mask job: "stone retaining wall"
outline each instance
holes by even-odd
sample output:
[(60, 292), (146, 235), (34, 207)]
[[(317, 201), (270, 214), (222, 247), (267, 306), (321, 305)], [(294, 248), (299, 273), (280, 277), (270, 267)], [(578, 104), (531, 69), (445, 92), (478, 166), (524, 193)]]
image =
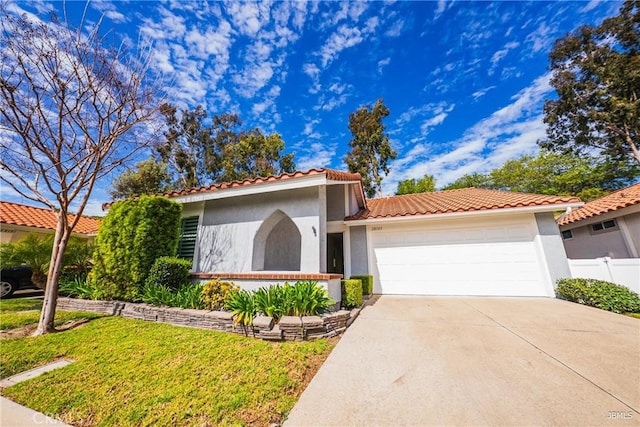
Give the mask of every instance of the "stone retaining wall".
[(342, 310), (317, 316), (283, 316), (277, 324), (272, 317), (265, 316), (256, 316), (252, 325), (245, 327), (234, 324), (234, 315), (228, 312), (187, 309), (168, 307), (158, 307), (147, 304), (116, 301), (100, 301), (76, 299), (60, 297), (57, 303), (57, 309), (71, 311), (85, 311), (149, 321), (241, 334), (273, 341), (297, 341), (331, 337), (339, 335), (355, 320), (361, 309)]

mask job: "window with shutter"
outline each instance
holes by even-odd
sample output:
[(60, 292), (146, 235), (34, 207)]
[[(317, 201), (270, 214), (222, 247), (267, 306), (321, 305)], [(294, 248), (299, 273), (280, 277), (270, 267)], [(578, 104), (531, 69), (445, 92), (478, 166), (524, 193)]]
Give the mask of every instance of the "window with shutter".
[(181, 223), (179, 243), (178, 244), (177, 256), (189, 260), (193, 260), (197, 238), (197, 234), (199, 217), (197, 216), (182, 218)]

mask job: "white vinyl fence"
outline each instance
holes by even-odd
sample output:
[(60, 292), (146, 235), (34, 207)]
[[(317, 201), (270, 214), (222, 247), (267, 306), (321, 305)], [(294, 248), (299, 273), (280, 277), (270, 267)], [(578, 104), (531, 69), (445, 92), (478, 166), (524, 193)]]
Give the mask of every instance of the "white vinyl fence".
[(569, 265), (573, 278), (590, 278), (612, 282), (625, 286), (639, 294), (640, 292), (640, 258), (622, 259), (614, 259), (607, 257), (602, 258), (588, 259), (569, 259)]

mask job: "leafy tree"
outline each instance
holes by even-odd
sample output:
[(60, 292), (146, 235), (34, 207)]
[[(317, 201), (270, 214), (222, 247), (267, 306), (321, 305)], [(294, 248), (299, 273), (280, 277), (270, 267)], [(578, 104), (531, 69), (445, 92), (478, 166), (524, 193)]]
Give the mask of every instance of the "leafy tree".
[[(148, 63), (120, 48), (108, 48), (108, 41), (100, 36), (97, 25), (85, 32), (85, 22), (75, 30), (65, 22), (31, 22), (27, 16), (17, 17), (4, 3), (0, 3), (0, 136), (0, 178), (25, 198), (45, 205), (56, 215), (57, 223), (48, 269), (46, 290), (37, 335), (54, 331), (54, 316), (65, 251), (72, 233), (85, 208), (96, 182), (124, 163), (150, 141), (157, 109), (156, 89), (147, 84)], [(72, 205), (76, 208), (77, 216), (67, 216)]]
[(435, 191), (436, 181), (432, 175), (424, 175), (424, 177), (420, 179), (416, 180), (415, 178), (402, 181), (398, 184), (396, 195), (410, 194), (419, 193), (431, 192)]
[(621, 8), (619, 15), (605, 20), (597, 27), (585, 26), (557, 40), (550, 55), (550, 68), (554, 73), (550, 84), (557, 90), (558, 100), (547, 100), (544, 107), (544, 121), (548, 124), (547, 133), (548, 139), (539, 143), (543, 148), (563, 152), (588, 153), (595, 148), (610, 159), (619, 160), (629, 157), (629, 152), (640, 164), (640, 152), (638, 148), (640, 134), (640, 0), (627, 0)]
[(491, 188), (491, 183), (488, 175), (483, 174), (479, 173), (470, 173), (462, 176), (456, 180), (452, 183), (442, 188), (442, 190), (446, 190), (466, 188), (474, 187), (479, 188)]
[(236, 114), (225, 114), (214, 116), (210, 126), (204, 125), (208, 115), (200, 105), (194, 111), (182, 110), (179, 118), (176, 107), (166, 106), (163, 111), (168, 127), (164, 140), (155, 147), (161, 160), (168, 163), (171, 171), (177, 174), (176, 188), (198, 187), (214, 182), (223, 182), (295, 171), (294, 153), (286, 155), (282, 153), (286, 145), (278, 133), (266, 135), (258, 128), (246, 130), (241, 129), (242, 122)]
[(361, 174), (365, 190), (368, 197), (372, 197), (377, 193), (381, 196), (381, 183), (383, 179), (382, 172), (386, 176), (390, 171), (388, 163), (396, 158), (397, 154), (392, 148), (389, 142), (389, 136), (385, 132), (385, 127), (382, 122), (389, 114), (389, 110), (384, 104), (382, 99), (378, 99), (373, 107), (363, 106), (349, 115), (349, 128), (353, 137), (349, 144), (351, 151), (347, 154), (345, 161), (350, 172)]
[(161, 111), (165, 118), (168, 129), (164, 134), (165, 140), (155, 146), (162, 161), (167, 163), (173, 172), (177, 173), (176, 188), (190, 188), (204, 185), (207, 173), (207, 166), (213, 162), (213, 143), (210, 128), (204, 125), (203, 121), (208, 115), (200, 104), (194, 111), (183, 110), (179, 118), (176, 107), (169, 105), (164, 105)]
[(603, 161), (587, 156), (579, 157), (567, 154), (560, 154), (542, 151), (536, 156), (524, 156), (518, 159), (508, 161), (501, 167), (495, 169), (485, 175), (480, 174), (466, 175), (444, 189), (462, 188), (461, 184), (470, 183), (477, 187), (502, 190), (553, 195), (572, 195), (588, 200), (600, 197), (614, 190), (632, 184), (640, 175), (640, 167), (633, 165), (629, 168), (624, 161), (619, 162)]
[(237, 141), (223, 146), (221, 151), (231, 154), (220, 156), (220, 168), (216, 177), (216, 181), (223, 182), (277, 174), (284, 172), (291, 172), (295, 171), (294, 153), (282, 156), (281, 152), (284, 148), (284, 142), (279, 134), (265, 135), (258, 128), (242, 133)]
[(123, 173), (112, 182), (112, 187), (111, 196), (114, 200), (127, 198), (131, 198), (143, 195), (151, 195), (163, 193), (170, 189), (170, 178), (168, 172), (168, 165), (165, 163), (158, 163), (152, 159), (148, 159), (137, 164), (135, 170), (130, 168), (126, 169)]

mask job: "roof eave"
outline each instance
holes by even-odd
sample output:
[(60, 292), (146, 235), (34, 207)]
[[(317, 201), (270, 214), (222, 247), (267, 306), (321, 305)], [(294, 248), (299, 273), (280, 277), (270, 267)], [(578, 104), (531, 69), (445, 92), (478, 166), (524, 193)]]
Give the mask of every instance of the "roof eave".
[(386, 222), (398, 222), (415, 221), (436, 220), (444, 218), (468, 217), (479, 216), (495, 216), (518, 213), (533, 213), (552, 212), (564, 210), (570, 207), (575, 208), (582, 206), (584, 202), (569, 202), (567, 203), (562, 203), (541, 205), (490, 209), (465, 211), (459, 212), (451, 212), (428, 214), (411, 215), (387, 217), (372, 218), (356, 220), (346, 220), (342, 222), (346, 225), (352, 226), (372, 224)]
[(249, 185), (242, 185), (235, 187), (205, 191), (173, 196), (166, 196), (172, 200), (181, 203), (189, 203), (228, 198), (233, 197), (249, 195), (301, 188), (311, 187), (326, 184), (327, 180), (326, 174), (315, 174), (313, 175), (301, 176), (270, 182), (256, 183)]

